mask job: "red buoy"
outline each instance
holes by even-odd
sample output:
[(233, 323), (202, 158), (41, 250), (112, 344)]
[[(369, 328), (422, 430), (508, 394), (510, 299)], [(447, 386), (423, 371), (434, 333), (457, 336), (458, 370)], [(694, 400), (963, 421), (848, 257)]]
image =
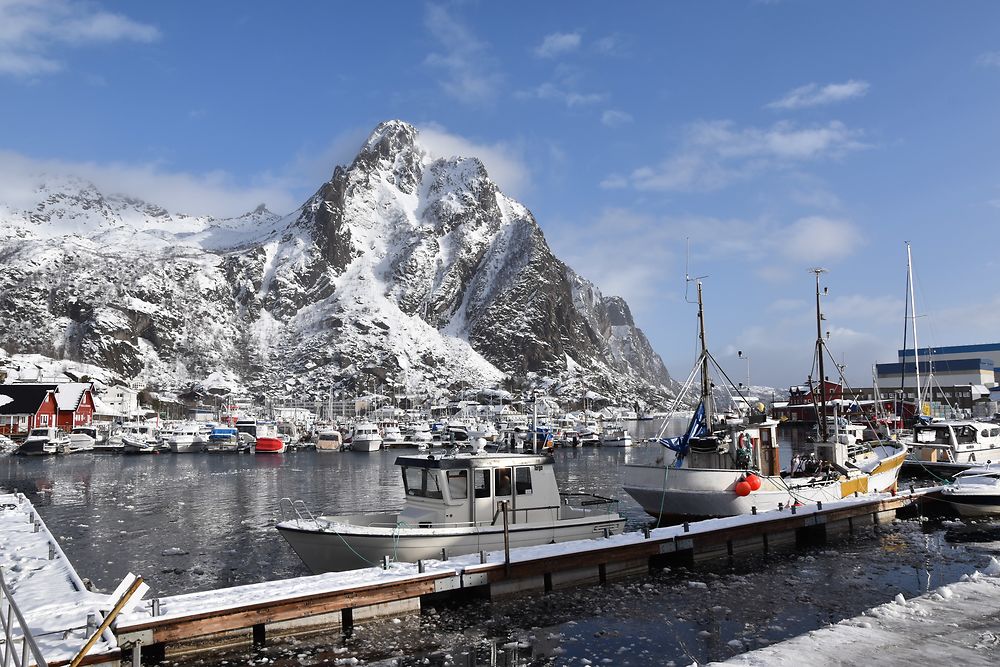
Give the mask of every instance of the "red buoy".
[(762, 483), (760, 477), (755, 474), (751, 473), (746, 476), (745, 480), (749, 485), (752, 491), (756, 491), (760, 488)]
[(752, 492), (751, 485), (746, 481), (741, 479), (735, 486), (735, 491), (737, 495), (743, 497), (748, 495)]

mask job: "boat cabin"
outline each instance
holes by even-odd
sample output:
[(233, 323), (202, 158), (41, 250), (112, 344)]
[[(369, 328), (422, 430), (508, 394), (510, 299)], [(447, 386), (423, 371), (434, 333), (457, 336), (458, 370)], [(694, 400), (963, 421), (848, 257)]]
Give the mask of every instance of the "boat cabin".
[(973, 421), (951, 422), (936, 422), (914, 426), (913, 447), (921, 461), (936, 462), (969, 451), (1000, 448), (1000, 427), (994, 424)]
[(750, 425), (734, 425), (723, 431), (716, 431), (712, 435), (703, 437), (692, 437), (689, 442), (690, 450), (686, 456), (688, 468), (734, 470), (756, 470), (766, 475), (780, 475), (781, 464), (778, 452), (777, 421), (770, 420), (761, 423)]
[(499, 509), (501, 502), (509, 502), (508, 522), (521, 523), (558, 520), (561, 501), (550, 457), (524, 454), (457, 454), (452, 455), (422, 455), (397, 457), (396, 464), (401, 467), (406, 497), (406, 504), (398, 519), (413, 526), (450, 525), (500, 525), (504, 521)]

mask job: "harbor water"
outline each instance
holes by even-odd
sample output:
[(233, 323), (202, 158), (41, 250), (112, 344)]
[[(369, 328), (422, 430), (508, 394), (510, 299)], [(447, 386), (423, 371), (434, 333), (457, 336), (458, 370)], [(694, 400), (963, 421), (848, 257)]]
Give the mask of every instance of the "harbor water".
[[(906, 598), (954, 581), (981, 566), (1000, 545), (1000, 523), (988, 520), (970, 523), (913, 516), (899, 520), (879, 534), (815, 548), (739, 558), (610, 584), (434, 609), (394, 619), (364, 621), (349, 637), (333, 632), (303, 640), (278, 640), (260, 653), (238, 648), (226, 655), (189, 660), (188, 664), (241, 663), (266, 659), (272, 664), (499, 665), (586, 664), (677, 665), (720, 659), (849, 617), (903, 593)], [(227, 454), (170, 454), (127, 456), (88, 453), (57, 457), (0, 457), (0, 490), (23, 492), (35, 505), (79, 573), (103, 590), (112, 590), (128, 571), (143, 575), (152, 588), (150, 596), (196, 591), (309, 574), (275, 529), (281, 497), (301, 499), (316, 513), (354, 513), (398, 509), (404, 501), (396, 460), (407, 449), (373, 453), (297, 451), (279, 455)], [(650, 462), (663, 455), (663, 447), (649, 443), (634, 447), (558, 449), (555, 453), (556, 475), (563, 492), (590, 492), (617, 498), (629, 530), (649, 525), (650, 519), (620, 490), (624, 464)], [(642, 422), (640, 437), (653, 435), (657, 425)]]

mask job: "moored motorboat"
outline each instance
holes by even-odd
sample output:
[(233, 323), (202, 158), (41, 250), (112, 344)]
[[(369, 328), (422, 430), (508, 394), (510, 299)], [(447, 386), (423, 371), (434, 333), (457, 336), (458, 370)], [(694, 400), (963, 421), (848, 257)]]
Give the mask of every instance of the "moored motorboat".
[(156, 453), (159, 449), (159, 442), (156, 431), (153, 425), (148, 423), (132, 423), (123, 425), (121, 434), (122, 452), (126, 454), (143, 454)]
[(350, 450), (358, 452), (372, 452), (377, 451), (381, 448), (383, 441), (382, 437), (376, 424), (365, 421), (355, 423), (352, 433)]
[(278, 431), (277, 425), (271, 422), (265, 422), (261, 421), (256, 423), (256, 437), (254, 447), (254, 452), (258, 454), (277, 454), (284, 453), (287, 448), (287, 444), (285, 440)]
[(904, 465), (933, 470), (954, 472), (990, 463), (1000, 462), (1000, 425), (974, 420), (942, 420), (915, 425), (912, 437), (901, 440), (910, 447), (911, 453)]
[(633, 444), (633, 439), (628, 429), (623, 424), (608, 424), (604, 429), (601, 435), (601, 446), (608, 447), (631, 447)]
[(441, 557), (443, 550), (452, 555), (504, 549), (505, 534), (503, 516), (507, 518), (510, 548), (592, 538), (622, 532), (625, 520), (612, 509), (614, 500), (586, 494), (573, 494), (572, 498), (589, 498), (580, 507), (569, 504), (570, 496), (561, 496), (556, 484), (551, 457), (525, 454), (489, 454), (481, 451), (446, 455), (431, 454), (399, 456), (396, 461), (402, 473), (406, 503), (400, 512), (343, 516), (297, 517), (282, 521), (277, 528), (307, 566), (316, 573), (365, 567), (381, 563), (384, 555), (402, 562)]
[(239, 433), (236, 428), (227, 426), (215, 426), (208, 436), (208, 442), (206, 446), (206, 451), (211, 452), (235, 452), (239, 451), (240, 447)]
[(31, 429), (27, 437), (14, 453), (19, 455), (32, 456), (52, 455), (63, 452), (70, 444), (70, 440), (67, 434), (60, 429), (51, 426)]
[(100, 436), (96, 427), (91, 425), (75, 427), (68, 436), (70, 441), (64, 453), (70, 453), (94, 450), (96, 444)]
[(951, 504), (960, 515), (967, 517), (987, 516), (1000, 514), (1000, 465), (994, 464), (985, 466), (970, 468), (960, 472), (955, 477), (952, 484), (943, 488), (939, 495), (941, 499)]
[(328, 452), (341, 451), (343, 444), (341, 434), (338, 430), (327, 428), (319, 430), (315, 447), (318, 452)]
[(186, 453), (201, 452), (205, 451), (207, 444), (207, 439), (203, 432), (202, 425), (195, 422), (185, 422), (175, 426), (167, 441), (170, 450), (175, 453)]

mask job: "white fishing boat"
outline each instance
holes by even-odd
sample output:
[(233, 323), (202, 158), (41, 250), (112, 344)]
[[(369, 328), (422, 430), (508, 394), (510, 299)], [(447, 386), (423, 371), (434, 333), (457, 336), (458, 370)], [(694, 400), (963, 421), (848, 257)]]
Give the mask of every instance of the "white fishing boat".
[[(767, 419), (764, 414), (749, 413), (735, 419), (715, 413), (708, 365), (715, 362), (706, 345), (702, 299), (702, 284), (698, 282), (698, 313), (701, 354), (677, 400), (677, 407), (701, 371), (701, 399), (684, 436), (658, 440), (675, 455), (670, 462), (667, 454), (655, 465), (625, 465), (624, 488), (649, 514), (661, 520), (729, 516), (776, 509), (794, 504), (836, 500), (853, 495), (882, 492), (895, 487), (906, 450), (899, 442), (887, 441), (871, 444), (857, 441), (845, 434), (828, 434), (825, 420), (821, 421), (821, 438), (813, 443), (811, 455), (783, 472), (779, 455), (776, 421)], [(823, 361), (826, 350), (821, 328), (819, 274), (816, 270), (817, 336), (816, 348), (820, 377), (825, 377)], [(820, 414), (826, 414), (826, 382), (820, 382)]]
[(914, 426), (912, 438), (902, 438), (902, 442), (910, 447), (911, 453), (904, 465), (932, 470), (954, 472), (990, 463), (1000, 463), (1000, 428), (997, 424), (972, 420), (941, 420)]
[(601, 436), (601, 446), (608, 447), (631, 447), (633, 444), (633, 439), (628, 429), (623, 424), (610, 424), (605, 427)]
[(429, 446), (433, 439), (430, 426), (426, 421), (417, 421), (409, 424), (404, 432), (404, 440), (419, 447), (422, 445)]
[(122, 450), (124, 454), (146, 454), (158, 452), (159, 447), (159, 442), (156, 431), (153, 425), (148, 423), (132, 423), (123, 425), (121, 434)]
[(952, 485), (943, 488), (939, 497), (953, 506), (961, 516), (968, 517), (988, 516), (1000, 514), (1000, 465), (987, 465), (987, 466), (971, 468), (960, 472), (955, 476)]
[[(615, 501), (587, 494), (561, 495), (557, 488), (551, 457), (525, 454), (490, 454), (480, 451), (474, 453), (409, 455), (396, 458), (404, 479), (405, 505), (400, 512), (335, 516), (297, 516), (280, 522), (277, 528), (310, 570), (316, 573), (366, 567), (381, 563), (384, 556), (406, 562), (452, 555), (504, 549), (505, 531), (511, 548), (600, 537), (622, 532), (625, 520), (612, 509)], [(571, 499), (584, 501), (577, 505), (569, 504)], [(285, 498), (283, 505), (291, 506), (291, 501)]]
[(387, 419), (379, 421), (379, 426), (382, 439), (382, 447), (387, 448), (396, 447), (404, 445), (404, 436), (397, 421)]
[(206, 451), (208, 442), (207, 436), (203, 431), (203, 425), (196, 422), (184, 422), (174, 427), (167, 441), (170, 451), (177, 453), (187, 453), (202, 452)]
[(351, 450), (358, 452), (372, 452), (377, 451), (381, 448), (383, 440), (377, 425), (371, 422), (362, 421), (355, 424), (352, 432), (351, 441)]
[(89, 451), (93, 451), (99, 437), (97, 428), (93, 426), (79, 426), (72, 429), (69, 435), (70, 442), (64, 453), (71, 453)]
[(70, 438), (63, 430), (51, 426), (31, 429), (27, 437), (14, 454), (29, 456), (53, 455), (64, 452), (70, 445)]

